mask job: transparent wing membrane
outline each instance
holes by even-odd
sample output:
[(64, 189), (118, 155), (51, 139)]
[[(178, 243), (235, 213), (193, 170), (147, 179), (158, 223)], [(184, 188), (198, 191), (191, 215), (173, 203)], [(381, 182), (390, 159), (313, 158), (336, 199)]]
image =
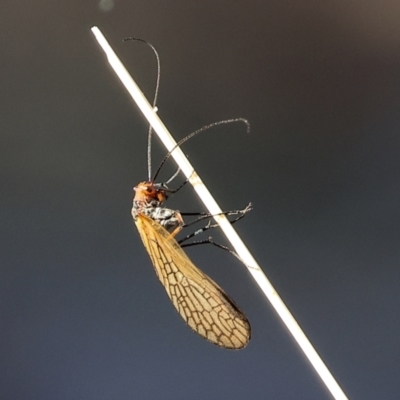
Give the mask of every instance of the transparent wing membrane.
[(198, 334), (216, 345), (229, 349), (239, 349), (244, 347), (250, 339), (251, 334), (250, 325), (246, 317), (229, 296), (210, 278), (194, 265), (171, 234), (158, 223), (145, 215), (139, 214), (135, 222), (143, 242), (148, 252), (158, 276), (174, 306), (186, 323)]

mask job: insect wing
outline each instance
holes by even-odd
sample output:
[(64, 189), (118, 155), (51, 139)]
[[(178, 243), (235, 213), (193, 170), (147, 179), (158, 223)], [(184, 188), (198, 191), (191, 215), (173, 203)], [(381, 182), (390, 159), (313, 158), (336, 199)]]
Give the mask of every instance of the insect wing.
[(196, 267), (187, 256), (175, 239), (160, 224), (143, 214), (139, 214), (135, 222), (145, 247), (149, 254), (159, 279), (165, 288), (167, 293), (176, 309), (188, 325), (201, 336), (215, 344), (228, 349), (239, 349), (245, 347), (249, 340), (251, 335), (250, 325), (246, 317), (242, 312), (221, 288), (210, 278)]

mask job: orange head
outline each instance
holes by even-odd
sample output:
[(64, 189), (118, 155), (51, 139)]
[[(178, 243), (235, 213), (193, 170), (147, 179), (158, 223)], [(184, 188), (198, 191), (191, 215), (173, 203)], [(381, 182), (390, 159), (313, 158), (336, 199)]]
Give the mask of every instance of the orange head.
[(134, 202), (139, 202), (150, 203), (154, 201), (159, 203), (163, 203), (168, 197), (166, 191), (162, 189), (162, 184), (157, 184), (153, 182), (149, 181), (145, 181), (140, 183), (134, 187), (135, 194), (134, 198)]

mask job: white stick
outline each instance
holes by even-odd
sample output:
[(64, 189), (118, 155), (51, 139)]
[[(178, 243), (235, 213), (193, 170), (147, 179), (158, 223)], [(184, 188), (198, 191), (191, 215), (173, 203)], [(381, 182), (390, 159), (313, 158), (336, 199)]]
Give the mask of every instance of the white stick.
[[(232, 226), (223, 214), (215, 218), (236, 252), (247, 266), (251, 274), (297, 342), (322, 380), (335, 399), (346, 400), (346, 396), (318, 354), (280, 297)], [(169, 152), (177, 144), (139, 88), (114, 52), (101, 32), (97, 27), (91, 27), (92, 31), (107, 56), (108, 60), (115, 72), (154, 130), (158, 135)], [(211, 214), (218, 214), (222, 211), (200, 178), (179, 147), (172, 152), (172, 157), (193, 186), (205, 206)]]

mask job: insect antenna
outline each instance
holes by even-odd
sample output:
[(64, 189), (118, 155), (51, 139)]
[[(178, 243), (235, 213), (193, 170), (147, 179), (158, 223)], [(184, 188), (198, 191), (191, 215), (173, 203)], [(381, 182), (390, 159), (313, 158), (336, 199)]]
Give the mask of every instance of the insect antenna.
[[(166, 155), (162, 161), (152, 179), (152, 153), (151, 155), (152, 136), (153, 130), (151, 125), (149, 125), (148, 137), (147, 152), (148, 182), (154, 182), (166, 161), (168, 160), (175, 149), (194, 136), (211, 128), (218, 125), (242, 121), (246, 124), (248, 134), (250, 131), (250, 124), (245, 118), (236, 118), (216, 122), (206, 125), (199, 129), (191, 133), (179, 141)], [(140, 38), (130, 37), (123, 40), (124, 41), (139, 41), (149, 46), (155, 55), (157, 62), (157, 76), (155, 93), (152, 106), (155, 110), (158, 98), (160, 82), (160, 73), (161, 69), (160, 62), (160, 58), (158, 53), (154, 46), (149, 42)], [(169, 184), (180, 172), (180, 167), (165, 184)], [(172, 191), (175, 192), (182, 188), (188, 181), (187, 179), (179, 188)]]
[[(155, 93), (152, 105), (153, 109), (157, 110), (156, 109), (156, 105), (158, 97), (159, 92), (160, 78), (160, 58), (158, 53), (154, 46), (146, 40), (139, 38), (130, 37), (123, 40), (126, 41), (131, 41), (129, 40), (139, 41), (149, 46), (153, 51), (155, 55), (157, 62), (157, 77)], [(152, 134), (153, 130), (151, 125), (149, 125), (148, 137), (147, 152), (148, 176), (148, 180), (151, 181), (151, 177), (152, 173), (151, 168), (151, 150)], [(179, 173), (179, 169), (175, 176)]]
[(191, 133), (179, 141), (166, 155), (160, 164), (152, 180), (150, 180), (154, 182), (161, 170), (166, 161), (169, 159), (173, 151), (178, 147), (188, 140), (202, 132), (203, 132), (215, 126), (231, 123), (238, 122), (245, 122), (247, 129), (246, 128), (248, 134), (250, 131), (250, 123), (244, 118), (237, 118), (233, 119), (229, 119), (216, 122), (206, 125), (199, 129)]
[(177, 170), (171, 177), (172, 178), (170, 178), (164, 183), (167, 185), (176, 178), (180, 171), (180, 170), (179, 166)]

